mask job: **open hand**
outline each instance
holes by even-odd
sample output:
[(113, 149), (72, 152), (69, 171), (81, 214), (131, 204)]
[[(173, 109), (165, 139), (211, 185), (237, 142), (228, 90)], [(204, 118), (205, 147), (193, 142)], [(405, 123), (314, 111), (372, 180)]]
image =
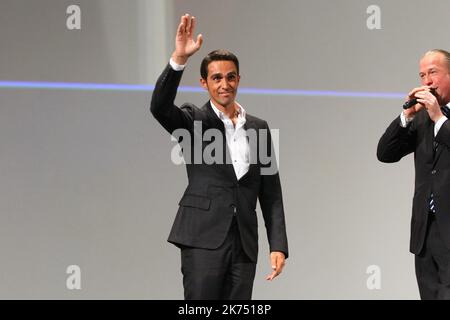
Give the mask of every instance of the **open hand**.
[(186, 14), (181, 16), (180, 23), (177, 29), (175, 44), (175, 50), (171, 57), (175, 63), (182, 65), (186, 63), (189, 57), (199, 50), (203, 42), (203, 38), (201, 34), (197, 35), (196, 42), (193, 37), (196, 23), (195, 17)]

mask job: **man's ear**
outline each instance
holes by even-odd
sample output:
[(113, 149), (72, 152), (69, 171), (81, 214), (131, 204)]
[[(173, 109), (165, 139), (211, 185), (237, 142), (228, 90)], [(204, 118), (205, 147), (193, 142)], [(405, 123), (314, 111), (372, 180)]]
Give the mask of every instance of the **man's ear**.
[(200, 83), (202, 87), (206, 90), (208, 90), (207, 81), (205, 79), (201, 78), (200, 79)]

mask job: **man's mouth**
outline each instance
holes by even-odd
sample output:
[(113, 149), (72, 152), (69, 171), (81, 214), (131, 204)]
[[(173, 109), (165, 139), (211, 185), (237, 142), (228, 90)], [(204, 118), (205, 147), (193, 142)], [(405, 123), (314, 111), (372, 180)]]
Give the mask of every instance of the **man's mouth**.
[(430, 93), (432, 93), (437, 99), (439, 96), (439, 95), (437, 91), (438, 88), (436, 87), (431, 87), (430, 89)]

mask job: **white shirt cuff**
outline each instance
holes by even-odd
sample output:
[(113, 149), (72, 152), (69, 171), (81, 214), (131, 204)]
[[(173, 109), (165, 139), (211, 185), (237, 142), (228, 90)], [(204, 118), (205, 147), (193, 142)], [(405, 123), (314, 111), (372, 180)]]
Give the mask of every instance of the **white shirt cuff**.
[(434, 128), (434, 136), (436, 136), (438, 132), (444, 123), (448, 118), (445, 116), (443, 116), (435, 123)]
[(402, 127), (406, 128), (409, 123), (414, 119), (414, 116), (411, 117), (407, 119), (404, 114), (403, 111), (400, 116), (401, 124)]
[(180, 65), (175, 62), (171, 57), (169, 63), (173, 70), (177, 71), (181, 71), (184, 70), (184, 69), (186, 65)]

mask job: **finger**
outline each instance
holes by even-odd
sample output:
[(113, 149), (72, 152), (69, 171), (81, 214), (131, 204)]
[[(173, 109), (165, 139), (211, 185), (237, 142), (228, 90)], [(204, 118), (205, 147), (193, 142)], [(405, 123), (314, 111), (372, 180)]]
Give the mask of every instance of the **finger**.
[(421, 92), (422, 94), (432, 100), (435, 100), (436, 98), (436, 97), (432, 92), (430, 87), (430, 90), (425, 91)]
[(417, 98), (418, 105), (419, 103), (422, 107), (423, 108), (424, 108), (428, 110), (428, 106), (427, 108), (428, 103), (427, 100), (421, 98)]
[(180, 35), (184, 33), (185, 26), (184, 26), (183, 22), (180, 22), (180, 23), (177, 29), (177, 35)]
[(192, 21), (192, 17), (188, 14), (186, 15), (187, 17), (186, 32), (188, 34), (193, 34), (191, 33)]
[(276, 255), (272, 253), (270, 256), (270, 258), (271, 268), (273, 269), (272, 273), (269, 274), (266, 278), (266, 280), (270, 280), (269, 281), (276, 277), (277, 273), (277, 255)]
[(284, 259), (281, 257), (280, 256), (277, 260), (276, 271), (279, 275), (281, 273), (284, 267), (285, 263), (285, 259)]
[(181, 34), (184, 33), (186, 24), (185, 21), (185, 15), (182, 15), (180, 18), (180, 22), (177, 29), (177, 34)]
[(412, 96), (417, 92), (418, 88), (416, 88), (412, 89), (408, 94), (408, 97), (411, 97)]
[(182, 16), (183, 26), (183, 31), (181, 32), (186, 33), (188, 29), (189, 19), (190, 21), (189, 16), (189, 14), (186, 14)]
[(284, 261), (283, 263), (279, 263), (279, 264), (276, 270), (278, 274), (281, 274), (284, 267)]
[(415, 112), (421, 111), (420, 110), (425, 108), (425, 105), (422, 103), (417, 103), (414, 107)]
[(197, 46), (197, 50), (201, 48), (199, 47), (201, 47), (203, 42), (203, 38), (202, 34), (199, 34), (197, 37), (197, 43), (196, 41)]
[(271, 268), (274, 270), (276, 270), (277, 266), (277, 256), (276, 254), (272, 254), (270, 257), (271, 261)]
[(418, 98), (426, 100), (429, 103), (433, 103), (436, 99), (432, 93), (428, 91), (422, 91), (417, 93), (416, 93), (415, 97)]
[(190, 30), (189, 28), (189, 32), (192, 36), (194, 33), (196, 24), (196, 20), (194, 16), (192, 16), (191, 21)]
[(270, 281), (274, 279), (278, 274), (276, 271), (274, 271), (266, 277), (266, 280)]
[(413, 89), (413, 90), (409, 92), (407, 98), (406, 96), (406, 100), (408, 100), (415, 97), (415, 95), (418, 91), (417, 89)]
[(416, 93), (415, 92), (415, 96), (416, 98), (420, 98), (422, 99), (427, 96), (427, 93), (425, 91), (421, 91)]
[(410, 91), (408, 95), (410, 99), (414, 97), (416, 93), (427, 90), (429, 90), (429, 87), (427, 86), (423, 86), (415, 88), (414, 89)]

